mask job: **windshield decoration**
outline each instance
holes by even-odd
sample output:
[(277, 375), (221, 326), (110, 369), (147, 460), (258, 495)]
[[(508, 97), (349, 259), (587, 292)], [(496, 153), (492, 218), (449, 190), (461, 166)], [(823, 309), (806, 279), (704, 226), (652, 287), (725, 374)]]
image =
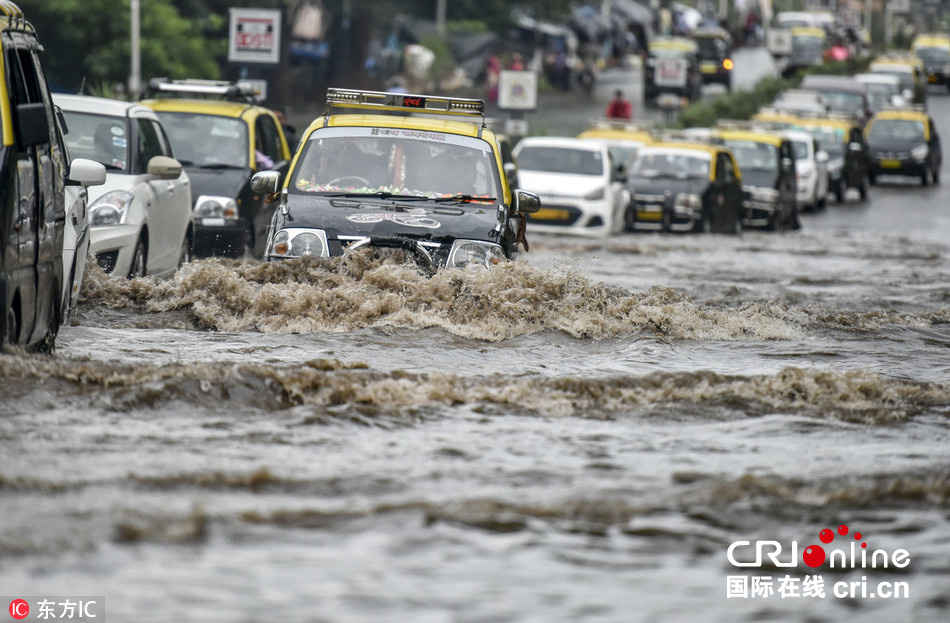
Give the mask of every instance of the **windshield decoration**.
[(440, 222), (426, 216), (400, 213), (361, 213), (347, 216), (347, 220), (355, 223), (366, 224), (378, 223), (386, 220), (409, 227), (428, 228), (435, 229), (441, 226)]

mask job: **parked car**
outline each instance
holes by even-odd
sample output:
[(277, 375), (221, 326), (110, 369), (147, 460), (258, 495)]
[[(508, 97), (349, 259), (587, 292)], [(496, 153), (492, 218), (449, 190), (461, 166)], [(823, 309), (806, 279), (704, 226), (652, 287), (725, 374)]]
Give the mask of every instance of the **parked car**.
[(265, 251), (267, 232), (274, 210), (266, 196), (249, 188), (251, 175), (261, 171), (277, 171), (283, 175), (289, 168), (291, 153), (281, 125), (272, 111), (256, 104), (256, 95), (234, 83), (215, 81), (153, 79), (149, 84), (143, 104), (155, 110), (165, 127), (174, 150), (191, 179), (194, 202), (193, 206), (194, 252), (196, 256), (219, 255), (239, 257), (247, 253), (260, 259)]
[(628, 202), (621, 169), (623, 163), (616, 162), (611, 156), (609, 147), (605, 141), (565, 137), (528, 137), (521, 140), (515, 148), (522, 188), (538, 195), (543, 203), (543, 209), (528, 216), (532, 231), (589, 235), (608, 235), (621, 231), (624, 208)]
[(107, 182), (89, 193), (90, 249), (98, 264), (106, 273), (123, 277), (168, 276), (190, 259), (193, 236), (191, 221), (191, 187), (188, 175), (177, 161), (157, 115), (150, 109), (135, 103), (81, 95), (57, 95), (55, 100), (62, 110), (69, 130), (65, 140), (71, 153), (102, 163), (107, 169)]
[(630, 165), (626, 183), (631, 199), (625, 214), (625, 228), (630, 231), (738, 233), (742, 228), (743, 195), (741, 174), (731, 153), (723, 146), (688, 140), (674, 140), (666, 139), (643, 147)]
[(803, 118), (800, 124), (794, 127), (812, 134), (818, 143), (820, 149), (830, 154), (827, 166), (829, 177), (829, 191), (834, 194), (837, 203), (845, 202), (847, 189), (857, 189), (861, 200), (868, 199), (869, 167), (868, 148), (861, 130), (849, 117), (825, 117), (823, 118)]
[(870, 180), (872, 185), (880, 175), (896, 175), (918, 177), (923, 185), (930, 183), (939, 183), (942, 164), (942, 147), (940, 137), (932, 118), (922, 110), (890, 110), (877, 113), (870, 121), (865, 131), (870, 157)]
[(702, 78), (699, 66), (697, 42), (684, 37), (656, 37), (649, 44), (643, 70), (643, 89), (645, 102), (656, 100), (659, 95), (669, 93), (692, 100), (700, 99), (702, 87)]
[(950, 36), (946, 33), (922, 33), (917, 35), (912, 43), (911, 50), (924, 64), (926, 71), (928, 84), (943, 85), (950, 91)]
[(811, 74), (804, 77), (799, 85), (800, 89), (813, 91), (821, 94), (828, 106), (829, 112), (851, 116), (862, 128), (872, 114), (868, 97), (867, 85), (849, 76), (843, 76), (819, 74)]
[(899, 77), (889, 74), (868, 72), (854, 75), (854, 79), (864, 84), (867, 89), (870, 108), (873, 113), (894, 107), (905, 107), (913, 97), (911, 92), (904, 93)]
[(696, 41), (702, 84), (721, 84), (728, 90), (732, 90), (732, 78), (734, 67), (734, 63), (731, 57), (732, 51), (732, 38), (728, 31), (721, 28), (701, 28), (692, 32), (690, 36)]
[(0, 346), (9, 345), (52, 352), (64, 312), (64, 275), (63, 253), (67, 208), (66, 185), (83, 187), (102, 183), (105, 173), (101, 165), (82, 159), (69, 161), (56, 124), (56, 115), (48, 85), (43, 71), (42, 50), (37, 34), (17, 5), (7, 0), (0, 4), (0, 75), (5, 79), (0, 85)]
[[(332, 257), (362, 247), (405, 248), (427, 271), (475, 266), (488, 267), (514, 257), (525, 240), (524, 215), (540, 208), (537, 195), (509, 188), (495, 135), (484, 125), (484, 102), (477, 100), (330, 88), (327, 94), (328, 114), (315, 120), (306, 130), (296, 156), (282, 184), (280, 171), (257, 172), (250, 181), (253, 191), (266, 195), (281, 193), (267, 237), (265, 259), (271, 261), (305, 256)], [(420, 111), (438, 118), (409, 116)]]
[(720, 129), (715, 132), (713, 140), (720, 142), (732, 153), (741, 173), (744, 195), (743, 227), (773, 230), (786, 228), (795, 229), (800, 227), (796, 198), (797, 190), (795, 160), (791, 143), (782, 133), (752, 129)]
[(829, 188), (829, 177), (827, 166), (829, 159), (828, 153), (820, 149), (814, 136), (806, 132), (798, 130), (787, 130), (782, 133), (790, 141), (795, 160), (796, 182), (796, 202), (800, 211), (822, 210), (826, 205), (826, 201)]

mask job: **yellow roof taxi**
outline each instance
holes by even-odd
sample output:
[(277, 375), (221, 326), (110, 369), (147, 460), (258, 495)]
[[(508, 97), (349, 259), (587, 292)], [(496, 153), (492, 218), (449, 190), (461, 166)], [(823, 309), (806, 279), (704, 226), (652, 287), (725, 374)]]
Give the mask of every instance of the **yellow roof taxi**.
[(256, 193), (279, 194), (267, 241), (265, 260), (272, 261), (302, 257), (336, 257), (361, 247), (403, 249), (418, 266), (431, 273), (442, 268), (489, 267), (514, 257), (520, 243), (526, 247), (524, 214), (540, 209), (538, 196), (509, 187), (495, 133), (486, 126), (482, 100), (329, 88), (327, 94), (327, 112), (308, 126), (283, 183), (279, 172), (258, 172), (250, 182)]
[(649, 102), (657, 99), (659, 95), (669, 93), (693, 100), (700, 99), (703, 81), (699, 65), (698, 45), (694, 40), (683, 37), (664, 36), (655, 38), (649, 44), (643, 72), (644, 101)]
[(950, 90), (950, 35), (942, 33), (936, 34), (921, 34), (915, 37), (910, 50), (923, 62), (926, 69), (928, 84), (935, 84), (945, 86)]
[(656, 142), (643, 146), (630, 164), (627, 180), (627, 188), (632, 198), (625, 214), (625, 230), (636, 231), (738, 233), (742, 228), (743, 195), (741, 174), (731, 153), (724, 146), (708, 143), (694, 137), (665, 135)]
[(884, 175), (896, 175), (918, 177), (925, 186), (931, 181), (938, 184), (942, 161), (942, 148), (939, 134), (932, 118), (922, 110), (901, 110), (886, 110), (875, 114), (864, 129), (869, 151), (871, 184), (875, 182), (878, 177)]
[(281, 125), (273, 112), (257, 103), (256, 94), (233, 83), (218, 81), (153, 79), (149, 84), (143, 104), (156, 112), (167, 134), (175, 156), (187, 171), (192, 183), (194, 247), (195, 255), (222, 255), (238, 257), (246, 253), (258, 258), (263, 256), (267, 230), (273, 211), (264, 196), (251, 190), (249, 180), (255, 172), (266, 171), (287, 172), (291, 153)]
[(626, 171), (626, 167), (641, 147), (654, 141), (656, 126), (652, 124), (636, 123), (624, 120), (604, 119), (595, 121), (590, 127), (578, 134), (578, 138), (589, 140), (596, 140), (606, 144), (611, 157), (611, 161), (617, 164), (621, 173)]
[(911, 52), (889, 52), (875, 58), (869, 65), (868, 71), (872, 73), (883, 73), (893, 75), (899, 78), (903, 92), (910, 95), (910, 100), (916, 104), (925, 104), (927, 91), (927, 70), (920, 58)]

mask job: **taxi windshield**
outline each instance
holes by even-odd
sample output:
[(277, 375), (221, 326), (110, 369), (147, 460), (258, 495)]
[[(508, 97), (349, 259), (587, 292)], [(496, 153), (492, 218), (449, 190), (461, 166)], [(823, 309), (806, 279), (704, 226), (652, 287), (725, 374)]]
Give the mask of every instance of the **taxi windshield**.
[(698, 153), (694, 155), (680, 152), (641, 151), (632, 163), (629, 174), (634, 177), (658, 178), (663, 177), (680, 179), (695, 178), (707, 178), (709, 173), (710, 159), (708, 155)]
[(823, 49), (826, 41), (821, 37), (810, 35), (797, 35), (792, 38), (792, 46), (794, 50), (805, 52), (821, 52)]
[(249, 151), (248, 128), (244, 120), (234, 118), (204, 114), (176, 112), (157, 112), (171, 144), (176, 158), (185, 166), (203, 168), (247, 168)]
[(290, 192), (297, 194), (322, 193), (356, 195), (405, 195), (423, 198), (470, 197), (494, 201), (500, 195), (493, 150), (485, 140), (446, 133), (399, 128), (353, 127), (331, 128), (315, 130), (303, 148), (289, 184)]
[(931, 65), (945, 63), (950, 63), (950, 48), (944, 47), (917, 47), (914, 53), (926, 64)]
[(791, 142), (795, 159), (798, 160), (805, 160), (809, 159), (809, 143), (802, 141), (795, 140)]
[(905, 69), (881, 67), (876, 68), (872, 66), (871, 71), (873, 73), (878, 73), (895, 76), (899, 79), (902, 89), (907, 89), (912, 90), (914, 86), (914, 77), (912, 71), (909, 67)]
[(757, 170), (774, 172), (778, 170), (778, 151), (776, 146), (769, 143), (746, 140), (724, 140), (726, 145), (732, 152), (741, 171), (752, 170)]
[(923, 122), (915, 120), (889, 119), (875, 120), (868, 131), (868, 140), (901, 141), (924, 141), (924, 126)]
[(818, 127), (808, 127), (803, 129), (813, 136), (818, 144), (818, 148), (832, 156), (844, 154), (844, 146), (845, 134), (844, 130), (831, 127), (820, 126)]
[(127, 172), (130, 166), (129, 149), (129, 135), (128, 120), (123, 117), (115, 117), (93, 114), (63, 111), (69, 131), (64, 138), (71, 158), (85, 158), (101, 163), (109, 170)]
[(861, 94), (847, 91), (826, 90), (822, 90), (822, 95), (832, 111), (843, 112), (849, 114), (859, 114), (863, 112), (864, 103), (864, 99)]

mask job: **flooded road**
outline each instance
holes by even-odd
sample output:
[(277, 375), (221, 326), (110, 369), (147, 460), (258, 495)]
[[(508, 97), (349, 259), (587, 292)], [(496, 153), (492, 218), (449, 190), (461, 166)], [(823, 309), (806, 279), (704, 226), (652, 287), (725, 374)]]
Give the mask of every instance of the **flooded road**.
[[(362, 253), (345, 260), (275, 264), (206, 260), (189, 265), (170, 280), (112, 281), (91, 269), (77, 318), (60, 332), (56, 357), (0, 355), (0, 585), (6, 595), (105, 595), (110, 621), (490, 622), (943, 621), (950, 585), (950, 183), (921, 189), (917, 182), (882, 181), (865, 204), (856, 198), (804, 217), (801, 232), (723, 236), (624, 235), (601, 241), (531, 236), (531, 253), (491, 272), (443, 272), (428, 280), (393, 257)], [(807, 566), (802, 551), (838, 525), (850, 528), (824, 549), (847, 549), (858, 531), (870, 552), (907, 550), (910, 564), (883, 568)], [(755, 541), (778, 541), (792, 566), (737, 567), (727, 553), (738, 540), (737, 562), (754, 561)], [(775, 587), (770, 596), (727, 596), (731, 576)], [(944, 137), (950, 137), (950, 97), (934, 93), (930, 110)], [(779, 593), (786, 575), (801, 589), (820, 575), (824, 596)], [(883, 584), (907, 583), (908, 596), (886, 599)]]

